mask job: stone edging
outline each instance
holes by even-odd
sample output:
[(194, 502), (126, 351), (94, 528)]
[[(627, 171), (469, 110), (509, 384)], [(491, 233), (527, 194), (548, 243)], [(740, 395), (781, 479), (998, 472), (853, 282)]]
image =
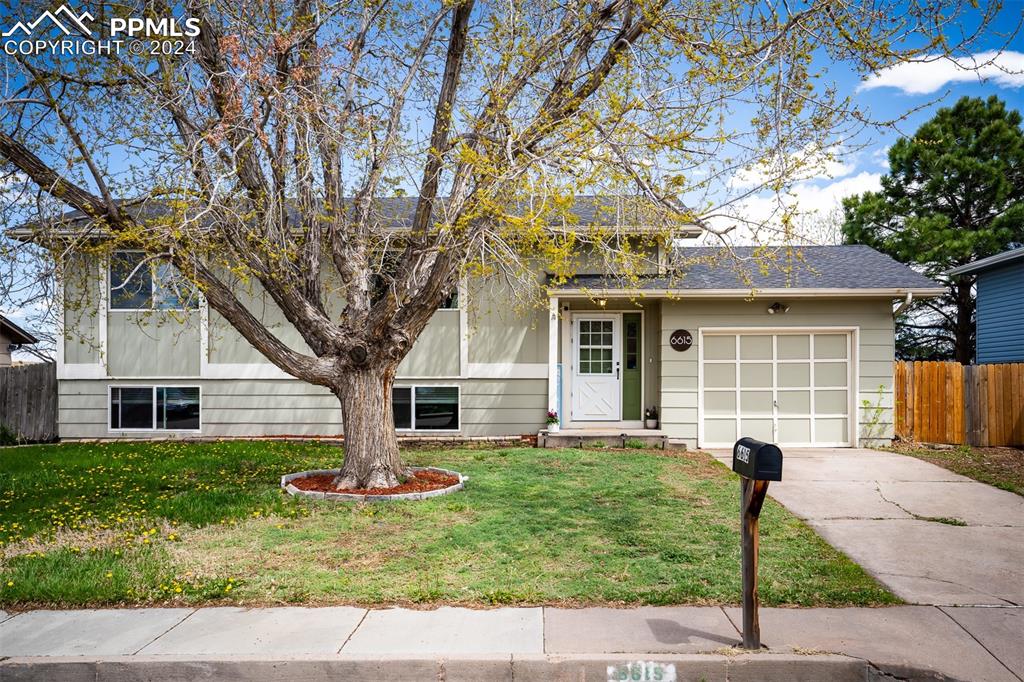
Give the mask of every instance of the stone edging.
[(459, 477), (458, 483), (441, 489), (422, 492), (402, 493), (386, 495), (364, 495), (348, 493), (327, 493), (319, 491), (311, 491), (301, 490), (291, 483), (292, 480), (318, 475), (336, 475), (340, 474), (340, 469), (314, 470), (293, 473), (281, 476), (280, 487), (292, 496), (321, 500), (344, 501), (400, 501), (404, 500), (417, 501), (450, 494), (463, 489), (468, 477), (455, 471), (434, 467), (409, 467), (414, 471), (430, 471)]

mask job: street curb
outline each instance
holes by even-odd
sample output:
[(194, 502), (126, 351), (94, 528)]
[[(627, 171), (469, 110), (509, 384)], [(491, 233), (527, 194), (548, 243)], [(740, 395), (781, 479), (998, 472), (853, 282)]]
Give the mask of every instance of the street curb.
[[(344, 655), (269, 658), (245, 656), (133, 656), (95, 658), (85, 657), (15, 657), (0, 661), (0, 677), (6, 682), (57, 680), (64, 682), (168, 682), (260, 680), (268, 682), (362, 680), (457, 682), (506, 681), (511, 682), (603, 682), (612, 680), (659, 679), (645, 671), (660, 670), (663, 680), (721, 682), (794, 682), (828, 680), (835, 682), (879, 682), (894, 678), (862, 659), (832, 654), (801, 655), (764, 653), (731, 655), (703, 654), (679, 655), (623, 654), (566, 655), (495, 655), (439, 657), (412, 657)], [(951, 680), (932, 671), (902, 671), (901, 680)]]

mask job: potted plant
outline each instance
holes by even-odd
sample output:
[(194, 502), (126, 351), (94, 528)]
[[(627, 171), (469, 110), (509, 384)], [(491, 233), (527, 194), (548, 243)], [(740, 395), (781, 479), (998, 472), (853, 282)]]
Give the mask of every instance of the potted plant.
[(652, 407), (645, 409), (645, 429), (657, 429), (659, 417), (657, 406), (652, 406)]
[(559, 432), (559, 420), (558, 413), (552, 409), (547, 412), (547, 419), (546, 417), (548, 432), (550, 433)]

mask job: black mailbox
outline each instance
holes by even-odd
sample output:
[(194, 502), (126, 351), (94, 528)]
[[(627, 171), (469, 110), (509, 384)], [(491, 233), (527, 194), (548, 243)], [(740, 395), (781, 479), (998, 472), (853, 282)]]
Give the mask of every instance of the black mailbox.
[(764, 442), (748, 437), (743, 437), (734, 444), (732, 468), (739, 475), (752, 480), (775, 481), (781, 481), (783, 457), (781, 449), (776, 445)]

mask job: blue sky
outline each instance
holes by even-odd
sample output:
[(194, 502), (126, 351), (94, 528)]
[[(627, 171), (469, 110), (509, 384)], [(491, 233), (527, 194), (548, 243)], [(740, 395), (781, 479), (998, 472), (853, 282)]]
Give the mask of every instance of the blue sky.
[[(940, 108), (950, 106), (963, 96), (986, 98), (995, 95), (1005, 101), (1009, 108), (1024, 112), (1024, 35), (1019, 35), (1007, 44), (1005, 35), (1014, 31), (1024, 12), (1024, 0), (1009, 0), (988, 34), (980, 40), (971, 54), (958, 57), (957, 63), (945, 60), (922, 63), (902, 64), (863, 80), (844, 65), (829, 64), (828, 76), (836, 83), (840, 95), (851, 96), (855, 105), (868, 111), (876, 120), (906, 117), (895, 129), (868, 128), (850, 146), (864, 146), (826, 164), (827, 176), (797, 183), (793, 188), (791, 201), (800, 212), (811, 211), (823, 216), (838, 209), (841, 198), (879, 188), (879, 179), (888, 169), (886, 151), (901, 135), (910, 136)], [(763, 194), (746, 202), (740, 209), (750, 215), (768, 214), (775, 203), (774, 197)], [(819, 232), (818, 228), (807, 227), (802, 231), (813, 240), (828, 243), (838, 235)], [(741, 230), (734, 234), (737, 242), (750, 241), (750, 235)], [(975, 70), (964, 68), (989, 63), (1001, 47), (1004, 51), (992, 63)]]

